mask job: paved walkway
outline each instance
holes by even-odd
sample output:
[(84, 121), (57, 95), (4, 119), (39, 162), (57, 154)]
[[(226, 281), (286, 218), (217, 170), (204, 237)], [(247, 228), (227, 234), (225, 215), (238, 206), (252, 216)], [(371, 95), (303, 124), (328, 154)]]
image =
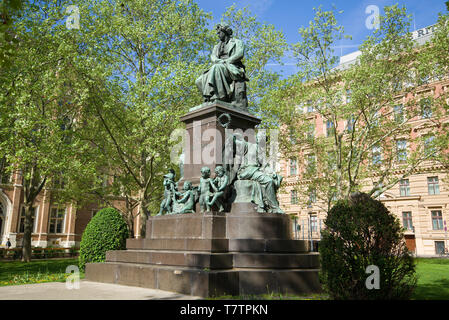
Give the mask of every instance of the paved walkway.
[(189, 300), (202, 299), (199, 297), (191, 296), (170, 292), (160, 290), (101, 283), (92, 282), (81, 280), (79, 289), (74, 289), (70, 290), (66, 288), (66, 283), (58, 283), (60, 282), (10, 286), (0, 287), (0, 300)]

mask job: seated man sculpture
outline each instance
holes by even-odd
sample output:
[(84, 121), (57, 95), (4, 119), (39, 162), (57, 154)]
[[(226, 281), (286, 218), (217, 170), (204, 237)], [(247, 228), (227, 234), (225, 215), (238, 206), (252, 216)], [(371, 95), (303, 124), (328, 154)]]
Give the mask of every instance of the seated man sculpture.
[[(257, 143), (252, 143), (244, 140), (241, 134), (235, 133), (226, 140), (225, 157), (224, 161), (227, 165), (227, 171), (230, 176), (229, 181), (233, 184), (239, 198), (239, 193), (244, 194), (248, 192), (242, 188), (246, 187), (239, 181), (251, 181), (255, 183), (252, 187), (249, 201), (257, 205), (257, 211), (273, 213), (284, 214), (280, 207), (277, 198), (277, 192), (282, 181), (282, 177), (271, 170), (266, 170), (259, 161), (258, 151), (259, 147)], [(230, 155), (226, 149), (233, 152)]]
[(244, 45), (242, 41), (238, 39), (232, 38), (232, 30), (227, 24), (219, 24), (216, 28), (220, 43), (215, 46), (212, 53), (211, 58), (213, 65), (210, 69), (204, 72), (195, 82), (203, 97), (205, 102), (213, 102), (217, 100), (231, 103), (235, 106), (247, 109), (246, 88), (245, 81), (248, 81), (245, 74), (245, 67), (242, 62), (244, 54)]

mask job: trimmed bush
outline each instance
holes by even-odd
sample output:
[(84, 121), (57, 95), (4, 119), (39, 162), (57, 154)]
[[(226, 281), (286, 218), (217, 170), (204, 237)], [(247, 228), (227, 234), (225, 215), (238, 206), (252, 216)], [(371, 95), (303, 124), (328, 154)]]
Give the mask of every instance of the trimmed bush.
[(113, 250), (121, 250), (126, 248), (126, 240), (129, 236), (128, 227), (125, 221), (119, 212), (112, 208), (106, 208), (101, 210), (93, 217), (84, 230), (81, 241), (80, 246), (79, 266), (81, 270), (85, 270), (85, 264), (92, 262), (104, 262), (105, 260), (106, 251)]
[[(409, 299), (416, 285), (415, 266), (411, 252), (407, 249), (403, 236), (403, 230), (398, 219), (379, 201), (373, 199), (366, 194), (356, 193), (351, 196), (350, 200), (339, 201), (328, 213), (319, 248), (321, 264), (320, 278), (324, 289), (333, 299), (356, 299), (360, 300), (383, 299)], [(379, 274), (378, 289), (374, 279), (376, 272), (368, 269), (369, 265), (378, 267)]]

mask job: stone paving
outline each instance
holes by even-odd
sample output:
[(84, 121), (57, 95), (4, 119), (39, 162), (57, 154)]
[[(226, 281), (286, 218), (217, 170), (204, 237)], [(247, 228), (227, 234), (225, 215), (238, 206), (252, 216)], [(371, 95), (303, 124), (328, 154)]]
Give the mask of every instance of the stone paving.
[(93, 282), (82, 280), (81, 279), (79, 289), (68, 289), (65, 282), (57, 282), (36, 284), (20, 285), (0, 287), (0, 300), (194, 300), (201, 299), (201, 297), (197, 297), (159, 290), (111, 284)]

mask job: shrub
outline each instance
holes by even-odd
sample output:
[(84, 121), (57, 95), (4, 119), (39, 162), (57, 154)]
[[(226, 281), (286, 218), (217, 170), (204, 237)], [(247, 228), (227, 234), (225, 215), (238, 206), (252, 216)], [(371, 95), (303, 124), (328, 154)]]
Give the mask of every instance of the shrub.
[[(356, 193), (351, 196), (350, 200), (340, 200), (328, 213), (319, 248), (321, 264), (320, 278), (327, 293), (334, 299), (409, 299), (416, 285), (415, 266), (412, 255), (407, 248), (403, 236), (403, 232), (398, 219), (379, 201), (373, 199), (366, 194)], [(372, 273), (367, 273), (367, 268), (370, 264), (379, 267), (379, 288), (368, 289), (366, 282), (370, 282)]]
[(84, 230), (81, 241), (80, 246), (79, 266), (81, 270), (85, 270), (85, 264), (91, 262), (104, 262), (105, 260), (106, 251), (113, 250), (118, 250), (125, 249), (126, 245), (126, 240), (129, 235), (127, 224), (119, 212), (112, 208), (106, 208), (101, 210), (93, 217)]

